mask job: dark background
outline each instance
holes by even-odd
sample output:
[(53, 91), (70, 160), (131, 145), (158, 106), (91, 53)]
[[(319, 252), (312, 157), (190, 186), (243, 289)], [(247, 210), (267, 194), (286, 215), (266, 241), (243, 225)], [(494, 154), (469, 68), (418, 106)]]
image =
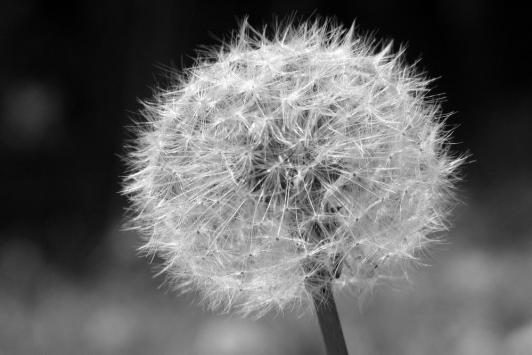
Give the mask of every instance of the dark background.
[(426, 263), (433, 265), (413, 273), (412, 285), (399, 290), (382, 289), (361, 301), (339, 295), (346, 337), (351, 350), (371, 354), (525, 354), (532, 344), (532, 161), (530, 157), (532, 137), (532, 40), (529, 11), (513, 3), (472, 0), (406, 1), (225, 1), (220, 3), (167, 1), (69, 1), (7, 0), (0, 5), (0, 280), (0, 353), (81, 353), (241, 354), (318, 354), (322, 351), (317, 327), (310, 315), (298, 318), (292, 313), (254, 323), (203, 311), (188, 298), (166, 292), (161, 279), (152, 279), (152, 267), (134, 254), (140, 240), (134, 233), (121, 231), (126, 200), (118, 194), (125, 167), (120, 159), (129, 123), (140, 107), (138, 99), (149, 98), (168, 65), (177, 69), (191, 65), (198, 45), (215, 45), (237, 27), (238, 21), (248, 14), (250, 23), (258, 27), (290, 14), (302, 19), (311, 15), (332, 16), (347, 26), (355, 21), (360, 31), (407, 45), (407, 62), (419, 61), (419, 67), (437, 79), (433, 93), (446, 94), (445, 111), (455, 113), (448, 121), (454, 128), (454, 151), (471, 153), (458, 194), (463, 202), (457, 207), (447, 243), (433, 252)]

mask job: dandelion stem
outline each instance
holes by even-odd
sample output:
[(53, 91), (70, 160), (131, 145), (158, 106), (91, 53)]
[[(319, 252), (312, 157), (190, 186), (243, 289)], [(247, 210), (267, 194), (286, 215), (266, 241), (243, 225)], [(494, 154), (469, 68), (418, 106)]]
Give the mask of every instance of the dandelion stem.
[(338, 314), (336, 305), (332, 291), (331, 283), (327, 282), (321, 289), (319, 295), (315, 295), (313, 299), (326, 349), (326, 354), (329, 355), (349, 355), (348, 354), (341, 325)]

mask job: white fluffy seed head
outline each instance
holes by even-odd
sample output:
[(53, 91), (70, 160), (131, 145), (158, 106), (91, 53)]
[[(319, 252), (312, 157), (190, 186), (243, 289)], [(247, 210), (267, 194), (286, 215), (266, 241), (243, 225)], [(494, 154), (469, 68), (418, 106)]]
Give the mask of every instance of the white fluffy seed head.
[(204, 55), (169, 88), (160, 90), (153, 101), (145, 104), (144, 122), (137, 125), (137, 139), (127, 159), (131, 169), (126, 177), (124, 191), (132, 201), (135, 227), (146, 234), (143, 251), (163, 259), (165, 272), (177, 288), (186, 291), (197, 291), (210, 307), (260, 316), (269, 311), (306, 304), (326, 282), (363, 291), (380, 280), (402, 274), (404, 261), (415, 260), (418, 254), (433, 238), (431, 233), (443, 230), (456, 169), (462, 160), (448, 154), (447, 133), (443, 131), (443, 119), (438, 102), (427, 97), (427, 80), (402, 62), (401, 55), (392, 53), (389, 47), (378, 49), (368, 39), (325, 21), (277, 28), (271, 36), (256, 31), (244, 22), (239, 32), (231, 42)]

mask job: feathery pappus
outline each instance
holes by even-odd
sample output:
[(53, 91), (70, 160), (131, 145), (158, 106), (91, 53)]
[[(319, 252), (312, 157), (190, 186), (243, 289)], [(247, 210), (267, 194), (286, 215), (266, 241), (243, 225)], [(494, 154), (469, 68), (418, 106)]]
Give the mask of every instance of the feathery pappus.
[(431, 243), (433, 233), (445, 229), (457, 168), (463, 159), (449, 153), (449, 135), (439, 101), (427, 93), (430, 80), (403, 61), (402, 51), (394, 53), (391, 46), (378, 46), (369, 38), (326, 20), (276, 27), (271, 35), (255, 30), (244, 21), (238, 33), (228, 42), (203, 54), (167, 88), (160, 89), (142, 112), (144, 120), (136, 125), (136, 138), (127, 158), (130, 168), (124, 182), (124, 192), (132, 201), (133, 226), (145, 234), (144, 252), (164, 260), (164, 272), (179, 290), (197, 292), (210, 307), (261, 316), (267, 312), (307, 304), (324, 283), (360, 290), (369, 288), (380, 280), (401, 275), (407, 262), (417, 259), (418, 252)]

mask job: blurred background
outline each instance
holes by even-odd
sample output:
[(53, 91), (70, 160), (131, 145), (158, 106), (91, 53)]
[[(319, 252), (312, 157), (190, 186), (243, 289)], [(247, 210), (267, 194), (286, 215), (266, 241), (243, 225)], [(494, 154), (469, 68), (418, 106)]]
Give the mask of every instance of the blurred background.
[(237, 26), (237, 21), (247, 14), (252, 25), (259, 26), (289, 14), (333, 16), (348, 26), (355, 19), (359, 29), (408, 46), (407, 57), (410, 64), (421, 58), (420, 67), (436, 79), (434, 93), (446, 93), (445, 111), (455, 113), (448, 122), (455, 127), (455, 151), (472, 153), (459, 194), (463, 202), (455, 209), (454, 225), (444, 245), (437, 247), (425, 260), (429, 266), (413, 271), (410, 285), (381, 288), (361, 302), (339, 293), (338, 302), (347, 342), (352, 354), (532, 354), (532, 148), (532, 57), (528, 10), (508, 2), (472, 0), (405, 1), (366, 0), (362, 1), (316, 0), (230, 1), (211, 3), (204, 1), (87, 1), (3, 0), (0, 6), (0, 198), (0, 354), (324, 354), (317, 323), (311, 315), (287, 314), (254, 322), (206, 312), (190, 298), (168, 292), (161, 278), (153, 278), (155, 267), (135, 254), (140, 240), (135, 233), (121, 231), (126, 200), (119, 195), (121, 177), (126, 169), (120, 159), (130, 120), (140, 108), (138, 98), (148, 98), (167, 67), (182, 68), (190, 65), (198, 45), (213, 45)]

